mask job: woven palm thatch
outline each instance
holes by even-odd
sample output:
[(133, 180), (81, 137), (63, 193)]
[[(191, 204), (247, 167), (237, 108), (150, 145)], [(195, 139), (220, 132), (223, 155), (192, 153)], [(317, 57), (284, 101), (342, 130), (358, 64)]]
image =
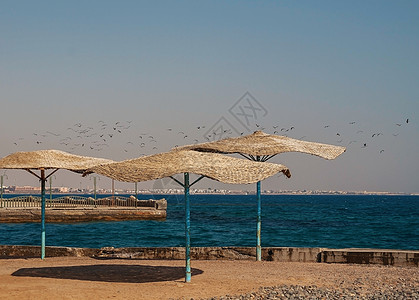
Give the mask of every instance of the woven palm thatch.
[(113, 163), (112, 160), (97, 158), (75, 155), (65, 152), (57, 150), (38, 150), (40, 151), (20, 152), (14, 153), (0, 159), (0, 169), (65, 169), (80, 173), (89, 168), (99, 164)]
[(245, 136), (225, 139), (217, 141), (179, 147), (178, 150), (192, 150), (205, 152), (226, 153), (238, 153), (256, 156), (269, 156), (287, 152), (300, 152), (315, 155), (327, 159), (334, 159), (341, 154), (347, 149), (343, 147), (313, 142), (303, 141), (283, 136), (273, 135), (267, 134), (261, 131), (257, 131), (252, 134)]
[(287, 167), (277, 164), (247, 161), (247, 160), (229, 157), (220, 154), (208, 153), (203, 153), (195, 151), (183, 150), (185, 151), (174, 151), (147, 156), (115, 163), (95, 166), (86, 171), (85, 174), (93, 172), (119, 181), (132, 182), (137, 182), (157, 179), (187, 172), (202, 175), (212, 179), (226, 183), (242, 184), (253, 183), (262, 180), (279, 172), (283, 172), (287, 177), (291, 176)]

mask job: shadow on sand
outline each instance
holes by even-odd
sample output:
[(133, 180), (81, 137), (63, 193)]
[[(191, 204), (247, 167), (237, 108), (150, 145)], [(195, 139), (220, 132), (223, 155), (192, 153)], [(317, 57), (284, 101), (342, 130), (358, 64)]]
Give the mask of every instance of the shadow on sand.
[[(185, 267), (156, 266), (136, 265), (101, 264), (99, 265), (67, 266), (61, 267), (22, 268), (12, 273), (12, 276), (35, 277), (40, 277), (62, 279), (68, 279), (92, 281), (112, 282), (135, 283), (142, 283), (168, 281), (172, 281), (182, 279), (185, 277)], [(192, 268), (192, 276), (202, 274), (203, 270)]]

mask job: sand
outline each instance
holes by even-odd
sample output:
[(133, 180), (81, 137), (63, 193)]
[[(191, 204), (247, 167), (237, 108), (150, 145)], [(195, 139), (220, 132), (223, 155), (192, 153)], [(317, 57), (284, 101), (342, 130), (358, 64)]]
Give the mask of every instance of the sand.
[(405, 285), (419, 290), (419, 267), (400, 267), (369, 265), (330, 264), (320, 263), (299, 263), (211, 260), (192, 260), (192, 282), (184, 283), (184, 260), (158, 260), (98, 259), (83, 257), (56, 257), (43, 260), (38, 258), (24, 259), (0, 259), (0, 299), (188, 299), (192, 298), (197, 299), (227, 295), (238, 295), (256, 291), (261, 287), (281, 285), (313, 285), (332, 289), (349, 287), (355, 284), (362, 289), (379, 289), (384, 286), (388, 287)]

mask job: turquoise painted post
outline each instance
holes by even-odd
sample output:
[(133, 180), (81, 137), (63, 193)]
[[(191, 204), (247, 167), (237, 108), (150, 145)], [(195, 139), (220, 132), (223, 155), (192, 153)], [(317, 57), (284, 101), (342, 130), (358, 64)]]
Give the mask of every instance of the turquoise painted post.
[(259, 180), (257, 183), (257, 240), (256, 253), (256, 257), (257, 261), (261, 261), (261, 183)]
[(51, 208), (52, 202), (52, 175), (49, 179), (50, 191), (50, 204), (49, 204)]
[(190, 208), (189, 189), (190, 185), (189, 184), (189, 173), (184, 173), (184, 178), (185, 200), (185, 234), (186, 242), (185, 251), (186, 269), (185, 282), (190, 282), (191, 280), (191, 272), (190, 251)]
[(3, 207), (3, 175), (1, 175), (1, 203), (0, 207)]
[(45, 180), (46, 182), (45, 175), (45, 170), (41, 168), (41, 259), (45, 259)]

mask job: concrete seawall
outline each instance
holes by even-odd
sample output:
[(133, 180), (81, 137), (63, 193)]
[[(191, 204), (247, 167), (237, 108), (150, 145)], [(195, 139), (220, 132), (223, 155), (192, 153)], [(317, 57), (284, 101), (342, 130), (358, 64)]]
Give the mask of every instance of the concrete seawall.
[[(262, 259), (268, 261), (299, 262), (337, 263), (360, 264), (373, 264), (409, 267), (419, 267), (419, 251), (395, 250), (369, 249), (338, 249), (316, 248), (271, 247), (270, 247), (262, 249)], [(181, 247), (141, 247), (119, 248), (107, 247), (98, 249), (90, 248), (54, 247), (46, 247), (46, 257), (53, 257), (69, 256), (80, 257), (86, 256), (101, 259), (110, 259), (114, 258), (131, 259), (139, 259), (150, 260), (155, 259), (180, 260), (185, 258), (185, 248)], [(254, 247), (191, 247), (191, 258), (197, 260), (255, 260), (256, 255)], [(19, 258), (40, 257), (41, 251), (40, 246), (16, 246), (0, 245), (0, 258)]]

